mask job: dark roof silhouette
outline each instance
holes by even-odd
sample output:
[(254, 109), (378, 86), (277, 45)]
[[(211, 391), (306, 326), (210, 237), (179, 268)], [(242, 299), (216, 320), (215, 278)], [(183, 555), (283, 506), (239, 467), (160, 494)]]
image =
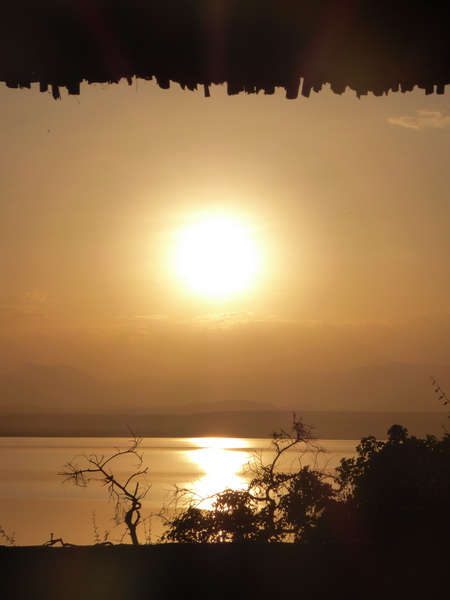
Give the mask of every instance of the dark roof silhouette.
[(135, 77), (148, 80), (155, 78), (161, 88), (169, 87), (171, 80), (190, 90), (202, 85), (207, 96), (212, 84), (227, 83), (228, 94), (260, 92), (273, 93), (276, 86), (284, 88), (288, 98), (295, 98), (299, 92), (305, 96), (329, 83), (334, 92), (342, 93), (347, 86), (361, 95), (371, 91), (377, 95), (397, 90), (406, 91), (417, 85), (430, 93), (443, 93), (445, 84), (450, 83), (450, 55), (449, 44), (450, 2), (446, 0), (293, 0), (2, 0), (0, 8), (0, 80), (10, 87), (29, 87), (32, 82), (39, 82), (41, 91), (52, 89), (53, 97), (59, 97), (59, 89), (64, 86), (70, 94), (78, 94), (81, 82), (112, 83)]

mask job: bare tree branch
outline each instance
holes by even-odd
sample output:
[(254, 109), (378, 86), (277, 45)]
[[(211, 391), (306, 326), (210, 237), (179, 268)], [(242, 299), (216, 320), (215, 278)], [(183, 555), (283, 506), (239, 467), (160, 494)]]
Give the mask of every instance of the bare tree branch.
[[(142, 506), (141, 501), (146, 495), (150, 487), (146, 479), (147, 467), (143, 468), (143, 454), (137, 451), (143, 439), (136, 437), (132, 431), (132, 438), (128, 448), (122, 450), (116, 447), (114, 453), (110, 456), (82, 453), (63, 466), (63, 471), (58, 474), (65, 478), (63, 482), (69, 481), (78, 486), (85, 487), (92, 482), (96, 482), (108, 488), (109, 498), (115, 505), (115, 513), (114, 520), (117, 525), (124, 524), (133, 544), (139, 544), (137, 532), (138, 526), (142, 522), (141, 511)], [(112, 466), (123, 456), (135, 457), (138, 461), (133, 465), (134, 471), (124, 482), (119, 480), (112, 470)], [(79, 466), (77, 459), (83, 461), (85, 466)]]
[[(320, 453), (322, 449), (312, 442), (311, 428), (306, 426), (294, 414), (292, 432), (283, 431), (273, 435), (272, 446), (274, 455), (269, 463), (264, 463), (262, 452), (254, 454), (245, 471), (253, 476), (245, 490), (226, 489), (207, 498), (200, 497), (196, 494), (185, 489), (178, 489), (176, 493), (176, 503), (187, 499), (180, 511), (176, 511), (174, 519), (163, 516), (167, 529), (161, 541), (206, 542), (239, 541), (249, 539), (264, 541), (298, 541), (319, 519), (326, 504), (334, 495), (331, 485), (325, 482), (326, 476), (324, 472), (302, 465), (302, 459), (306, 452)], [(297, 456), (299, 468), (293, 469), (293, 462), (288, 471), (282, 469), (282, 465), (289, 451), (295, 448), (299, 450)], [(207, 500), (212, 501), (212, 509), (204, 509), (200, 506)]]

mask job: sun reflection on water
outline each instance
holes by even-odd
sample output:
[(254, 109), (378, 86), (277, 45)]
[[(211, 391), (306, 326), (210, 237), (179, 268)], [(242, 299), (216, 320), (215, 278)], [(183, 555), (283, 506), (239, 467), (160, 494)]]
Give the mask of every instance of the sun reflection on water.
[(187, 458), (195, 464), (203, 475), (188, 487), (199, 499), (203, 499), (199, 506), (203, 508), (208, 509), (212, 507), (213, 495), (227, 488), (234, 489), (243, 489), (247, 483), (242, 471), (251, 458), (250, 450), (246, 450), (249, 441), (236, 438), (198, 438), (191, 440), (198, 448), (186, 451)]

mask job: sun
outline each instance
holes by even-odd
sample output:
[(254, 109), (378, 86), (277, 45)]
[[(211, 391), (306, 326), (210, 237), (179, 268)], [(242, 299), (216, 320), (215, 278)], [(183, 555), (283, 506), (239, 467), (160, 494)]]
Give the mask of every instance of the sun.
[(259, 253), (251, 231), (250, 227), (238, 219), (227, 215), (215, 215), (201, 218), (190, 224), (180, 231), (179, 241), (176, 253), (176, 269), (180, 277), (189, 288), (200, 295), (212, 297), (221, 297), (239, 292), (248, 288), (254, 280), (259, 268)]

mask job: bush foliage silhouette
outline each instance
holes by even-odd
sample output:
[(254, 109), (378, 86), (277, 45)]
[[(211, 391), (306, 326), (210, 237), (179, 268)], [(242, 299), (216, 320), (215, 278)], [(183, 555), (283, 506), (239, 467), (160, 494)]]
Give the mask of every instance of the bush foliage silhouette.
[[(252, 476), (248, 486), (243, 490), (227, 489), (211, 497), (212, 505), (210, 509), (202, 508), (203, 499), (191, 497), (189, 504), (180, 511), (172, 520), (167, 520), (167, 529), (161, 541), (182, 542), (219, 542), (253, 540), (265, 542), (299, 541), (307, 537), (331, 502), (335, 500), (336, 492), (328, 480), (329, 476), (322, 470), (301, 465), (301, 456), (308, 452), (319, 453), (320, 449), (313, 442), (311, 435), (311, 428), (294, 418), (291, 432), (282, 431), (273, 435), (272, 446), (275, 455), (270, 463), (264, 464), (260, 455), (255, 455), (248, 465), (248, 470)], [(294, 448), (299, 449), (299, 468), (285, 472), (281, 467), (288, 451)]]
[[(409, 435), (404, 427), (395, 424), (389, 429), (387, 441), (381, 441), (372, 436), (363, 438), (357, 448), (357, 457), (342, 459), (334, 475), (317, 466), (321, 450), (312, 437), (310, 427), (294, 417), (292, 429), (274, 434), (272, 442), (273, 458), (266, 465), (261, 454), (255, 454), (246, 468), (251, 480), (244, 489), (226, 489), (206, 499), (197, 497), (186, 490), (177, 491), (181, 508), (170, 518), (161, 513), (166, 526), (159, 542), (240, 542), (250, 540), (264, 542), (320, 542), (365, 541), (406, 543), (410, 540), (447, 540), (450, 530), (450, 435), (446, 431), (441, 440), (431, 435), (422, 439)], [(115, 505), (115, 520), (117, 524), (124, 524), (133, 544), (138, 544), (138, 528), (145, 524), (141, 514), (141, 502), (148, 490), (141, 454), (137, 451), (142, 440), (134, 437), (128, 449), (118, 450), (110, 457), (84, 454), (65, 465), (62, 475), (77, 485), (85, 486), (95, 480), (106, 487)], [(112, 466), (123, 455), (138, 459), (134, 471), (124, 482), (114, 474)], [(314, 466), (301, 464), (306, 453), (315, 457)], [(297, 450), (296, 461), (286, 464), (290, 450)]]
[(441, 440), (431, 435), (421, 439), (414, 436), (409, 437), (406, 429), (398, 425), (393, 425), (388, 432), (388, 441), (381, 442), (372, 437), (363, 438), (357, 448), (358, 457), (343, 459), (337, 471), (337, 480), (343, 498), (353, 515), (358, 518), (365, 535), (372, 539), (386, 539), (395, 536), (400, 539), (448, 535), (450, 522), (448, 509), (450, 502), (450, 435), (446, 432)]
[(332, 542), (353, 541), (390, 543), (394, 541), (403, 544), (410, 540), (447, 539), (450, 532), (450, 435), (446, 432), (441, 440), (431, 435), (425, 438), (409, 437), (407, 430), (398, 424), (389, 428), (387, 441), (381, 441), (372, 436), (363, 438), (357, 448), (357, 457), (342, 459), (331, 484), (331, 476), (323, 470), (304, 466), (286, 473), (278, 469), (287, 451), (297, 446), (301, 452), (319, 449), (311, 443), (310, 430), (300, 421), (294, 421), (292, 433), (282, 432), (274, 436), (273, 447), (275, 452), (273, 461), (266, 465), (256, 456), (250, 465), (253, 477), (245, 490), (225, 490), (213, 496), (211, 509), (201, 508), (202, 501), (192, 498), (189, 504), (168, 522), (162, 541), (183, 542), (215, 542), (252, 540), (266, 542)]

